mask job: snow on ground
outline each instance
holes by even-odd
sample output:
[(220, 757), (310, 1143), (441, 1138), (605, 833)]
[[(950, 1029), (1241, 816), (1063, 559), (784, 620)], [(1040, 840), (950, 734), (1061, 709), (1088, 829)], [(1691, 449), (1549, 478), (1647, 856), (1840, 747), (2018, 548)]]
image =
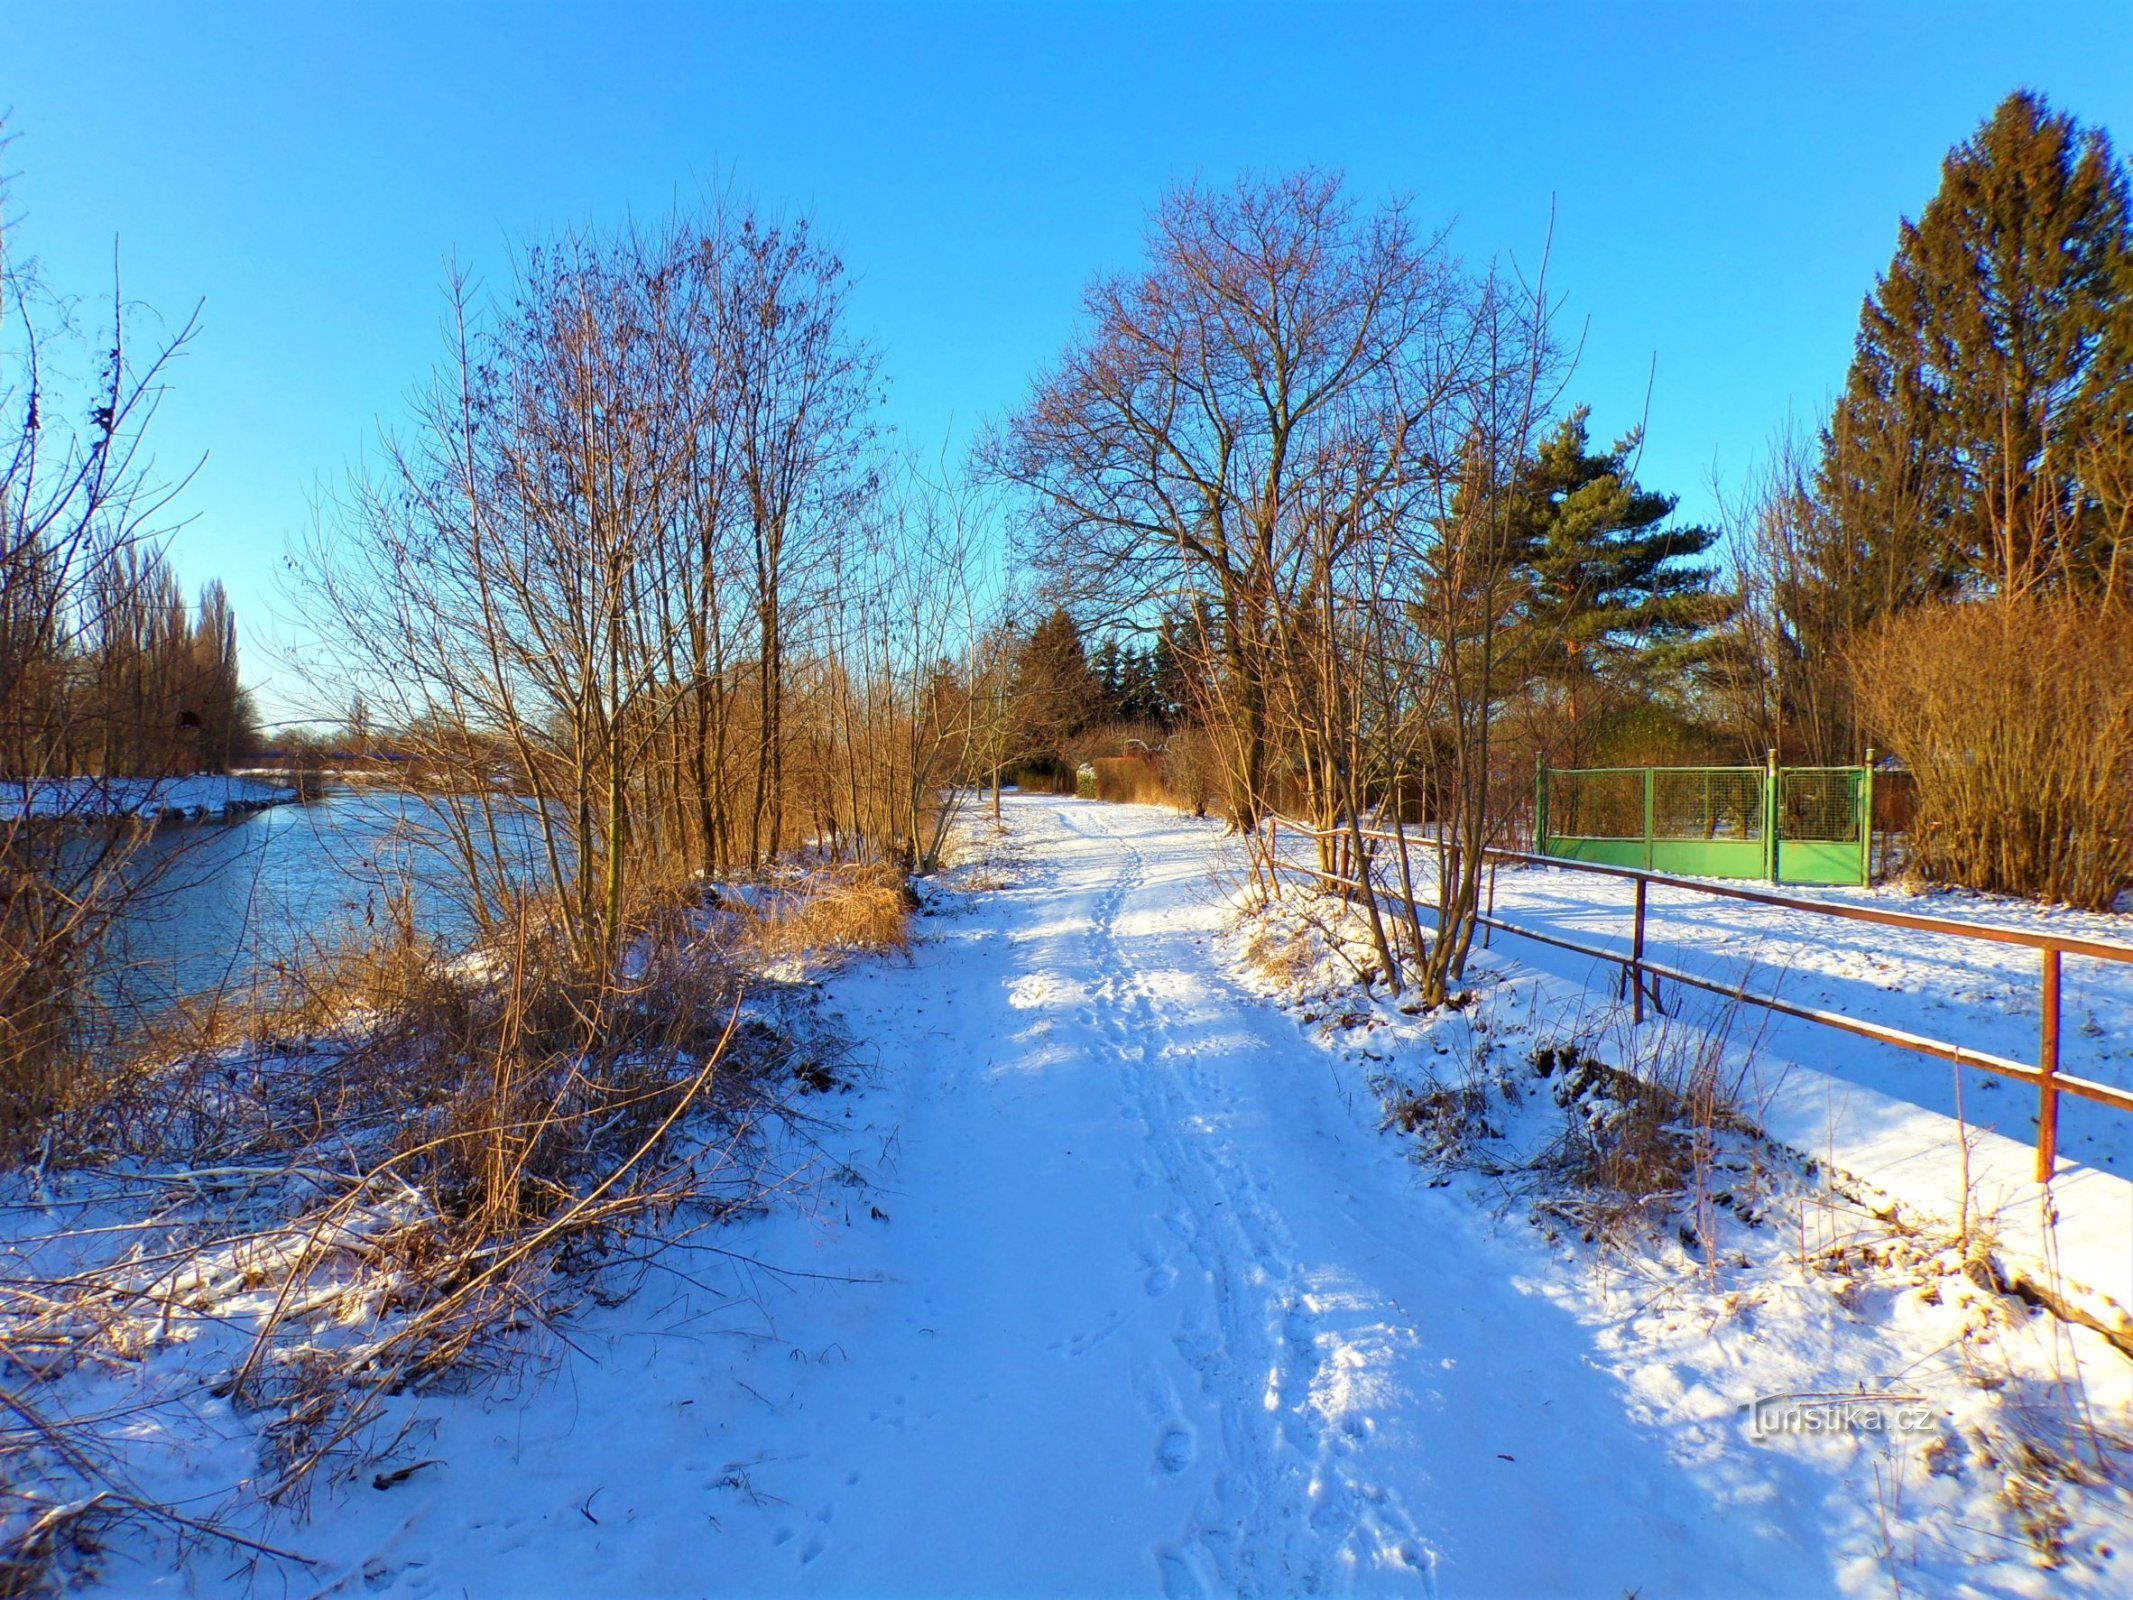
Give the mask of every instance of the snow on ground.
[[(1690, 1021), (1724, 1026), (1754, 1048), (1750, 1093), (1768, 1130), (1806, 1152), (1832, 1160), (1927, 1212), (1952, 1217), (1966, 1204), (1992, 1214), (2007, 1243), (2093, 1294), (2099, 1314), (2133, 1332), (2133, 1116), (2064, 1094), (2059, 1101), (2059, 1173), (2048, 1197), (2033, 1182), (2037, 1095), (2031, 1085), (1747, 1007), (1727, 1023), (1728, 1002), (1717, 997), (1668, 985), (1667, 1007)], [(1840, 919), (1655, 885), (1648, 892), (1646, 950), (1653, 961), (1728, 984), (2028, 1062), (2037, 1059), (2041, 1006), (2038, 951)], [(1548, 868), (1503, 868), (1496, 879), (1495, 914), (1520, 928), (1628, 952), (1634, 889), (1627, 879)], [(2063, 962), (2062, 1070), (2133, 1088), (2133, 967), (2074, 955)], [(2133, 945), (2133, 916), (2093, 914), (1962, 892), (1788, 888), (1786, 895)], [(1540, 980), (1521, 1003), (1548, 1013), (1555, 1031), (1568, 1034), (1614, 1008), (1620, 967), (1531, 940), (1496, 934), (1497, 952)], [(1304, 861), (1306, 842), (1284, 837), (1285, 854)], [(1967, 1143), (1967, 1165), (1953, 1154)]]
[(0, 780), (0, 814), (76, 820), (111, 817), (198, 820), (297, 800), (296, 790), (242, 777), (202, 774), (159, 778), (91, 777)]
[[(622, 1305), (589, 1305), (516, 1377), (396, 1404), (397, 1450), (319, 1497), (312, 1520), (254, 1529), (315, 1563), (257, 1569), (204, 1545), (181, 1572), (114, 1561), (105, 1579), (122, 1593), (366, 1595), (1063, 1593), (1766, 1594), (1879, 1593), (2124, 1593), (2132, 1530), (2115, 1487), (2064, 1485), (2063, 1567), (2046, 1573), (2001, 1504), (2006, 1478), (1960, 1445), (1899, 1475), (1877, 1438), (1751, 1434), (1745, 1405), (1770, 1393), (1915, 1381), (1951, 1395), (1946, 1343), (1972, 1321), (1997, 1362), (1960, 1404), (2044, 1404), (2032, 1343), (2075, 1363), (2096, 1358), (1930, 1265), (1855, 1262), (1849, 1290), (1770, 1258), (1718, 1289), (1687, 1260), (1616, 1258), (1546, 1236), (1482, 1181), (1437, 1173), (1381, 1126), (1382, 1050), (1405, 1052), (1410, 1075), (1471, 1036), (1488, 1010), (1316, 1037), (1247, 988), (1224, 930), (1239, 856), (1214, 828), (1152, 809), (1024, 796), (1007, 802), (1018, 859), (985, 893), (934, 895), (911, 955), (858, 963), (830, 982), (829, 998), (873, 1059), (864, 1086), (830, 1099), (820, 1158), (842, 1180), (672, 1252)], [(200, 1515), (229, 1463), (202, 1432), (177, 1449)], [(2124, 1375), (2100, 1367), (2087, 1395), (2105, 1427), (2125, 1428)]]
[[(1671, 1431), (1679, 1454), (1723, 1474), (1796, 1474), (1787, 1493), (1820, 1498), (1833, 1589), (1861, 1593), (2122, 1592), (2123, 1549), (2133, 1528), (2133, 1353), (2031, 1305), (2038, 1287), (2087, 1316), (2095, 1307), (2058, 1272), (2057, 1251), (2024, 1260), (2015, 1218), (1972, 1199), (1967, 1215), (1914, 1192), (1909, 1168), (1888, 1188), (1834, 1163), (1862, 1147), (1845, 1129), (1811, 1125), (1794, 1147), (1768, 1136), (1760, 1051), (1740, 1017), (1667, 1018), (1632, 1026), (1627, 1007), (1527, 965), (1519, 953), (1476, 951), (1458, 1008), (1432, 1013), (1356, 981), (1372, 952), (1362, 914), (1340, 900), (1292, 893), (1243, 918), (1225, 945), (1239, 979), (1284, 1003), (1339, 1070), (1365, 1079), (1388, 1124), (1410, 1132), (1430, 1179), (1485, 1211), (1526, 1218), (1558, 1253), (1526, 1280), (1594, 1329), (1593, 1358), (1614, 1372), (1633, 1411)], [(1635, 1065), (1638, 1082), (1677, 1083), (1699, 1060), (1712, 1064), (1718, 1104), (1742, 1116), (1698, 1117), (1693, 1096), (1661, 1104), (1659, 1117), (1682, 1159), (1650, 1192), (1580, 1182), (1581, 1128), (1617, 1120), (1627, 1102), (1609, 1065)], [(1740, 1397), (1904, 1395), (1917, 1431), (1890, 1431), (1901, 1410), (1877, 1400), (1881, 1432), (1777, 1438), (1758, 1436), (1768, 1405), (1743, 1412)], [(1938, 1124), (1932, 1158), (1948, 1173), (1963, 1167), (1961, 1129), (1911, 1106), (1900, 1117), (1919, 1143)], [(2120, 1255), (2128, 1238), (2122, 1194), (2110, 1220)], [(1785, 1458), (1768, 1464), (1738, 1459), (1741, 1445)]]
[[(1651, 959), (1691, 973), (1847, 1014), (2022, 1061), (2036, 1060), (2040, 1025), (2040, 955), (2035, 950), (1834, 919), (1655, 885), (1649, 895), (1646, 940)], [(1634, 890), (1629, 880), (1541, 868), (1501, 870), (1495, 899), (1499, 917), (1541, 932), (1628, 952)], [(2133, 966), (2068, 956), (2063, 973), (2062, 1071), (2133, 1088)], [(1931, 1058), (1843, 1036), (1798, 1019), (1772, 1019), (1769, 1044), (1811, 1066), (1828, 1066), (1849, 1081), (1948, 1115), (1955, 1111), (1953, 1070)], [(1786, 888), (1791, 896), (2133, 945), (2133, 915), (2087, 913), (1968, 893)], [(2064, 1158), (2133, 1175), (2133, 1116), (2071, 1097), (2061, 1098), (2060, 1151)], [(2033, 1144), (2038, 1098), (2031, 1087), (1975, 1069), (1963, 1073), (1964, 1111), (1970, 1123)], [(1517, 941), (1520, 959), (1581, 980), (1618, 970), (1528, 941)]]

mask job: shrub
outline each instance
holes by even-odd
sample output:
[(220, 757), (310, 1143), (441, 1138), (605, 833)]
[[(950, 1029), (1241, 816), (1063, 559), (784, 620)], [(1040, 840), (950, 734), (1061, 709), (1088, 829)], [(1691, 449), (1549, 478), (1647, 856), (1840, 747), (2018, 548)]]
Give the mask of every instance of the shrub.
[(1220, 802), (1223, 787), (1222, 764), (1213, 740), (1201, 728), (1189, 726), (1173, 732), (1161, 752), (1165, 784), (1180, 806), (1195, 816), (1206, 816), (1210, 805)]
[(1967, 603), (1908, 611), (1882, 624), (1855, 645), (1850, 660), (1856, 697), (1869, 730), (1911, 768), (1917, 789), (1909, 852), (1914, 871), (1931, 880), (2107, 911), (2133, 878), (2133, 618), (2059, 598)]
[(1161, 761), (1154, 756), (1131, 754), (1098, 758), (1092, 762), (1095, 798), (1114, 803), (1166, 804), (1176, 802), (1165, 785)]
[(0, 1161), (12, 1162), (34, 1144), (47, 1119), (64, 1103), (67, 1080), (79, 1070), (78, 1052), (73, 1048), (80, 997), (78, 943), (71, 936), (65, 900), (43, 874), (21, 870), (0, 850)]
[(886, 864), (823, 868), (811, 872), (797, 894), (772, 900), (756, 920), (755, 935), (763, 955), (774, 958), (830, 951), (881, 951), (905, 949), (909, 938), (908, 917), (916, 901), (902, 874)]

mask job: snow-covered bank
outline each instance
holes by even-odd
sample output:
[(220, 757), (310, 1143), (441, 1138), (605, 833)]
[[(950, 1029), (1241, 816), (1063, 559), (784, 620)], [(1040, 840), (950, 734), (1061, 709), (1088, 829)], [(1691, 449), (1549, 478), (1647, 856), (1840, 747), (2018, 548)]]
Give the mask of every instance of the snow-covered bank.
[[(2049, 1270), (2087, 1292), (2096, 1314), (2133, 1335), (2133, 1115), (2071, 1097), (2060, 1098), (2059, 1169), (2049, 1195), (2033, 1181), (2037, 1092), (2025, 1084), (1749, 1007), (1731, 1027), (1755, 1042), (1751, 1093), (1771, 1134), (1900, 1198), (1926, 1216), (1953, 1217), (1966, 1207), (1996, 1218), (2003, 1245), (2027, 1272)], [(1758, 992), (2022, 1060), (2035, 1060), (2041, 1008), (2037, 951), (1913, 930), (1861, 924), (1657, 885), (1650, 889), (1645, 946), (1653, 961)], [(1498, 916), (1538, 933), (1628, 951), (1634, 890), (1626, 880), (1528, 866), (1499, 872), (1494, 895)], [(2066, 1071), (2133, 1088), (2133, 967), (2070, 956), (2065, 960), (2061, 1062)], [(2133, 916), (2093, 914), (1956, 891), (1917, 895), (1896, 889), (1787, 889), (1794, 897), (1890, 907), (1987, 924), (2133, 945)], [(1517, 935), (1496, 934), (1494, 954), (1531, 979), (1523, 1001), (1566, 1035), (1613, 1008), (1620, 968)], [(1717, 1026), (1732, 1008), (1722, 998), (1669, 986), (1666, 1007), (1688, 1022)]]
[[(1653, 960), (1705, 978), (1777, 994), (1780, 998), (2026, 1061), (2036, 1060), (2040, 1019), (2040, 958), (2035, 950), (1837, 919), (1655, 885), (1649, 895), (1645, 948)], [(1540, 867), (1501, 870), (1495, 891), (1498, 915), (1539, 932), (1627, 952), (1634, 890), (1628, 881)], [(1955, 1113), (1955, 1074), (1932, 1058), (1831, 1033), (1803, 1020), (1772, 1017), (1765, 1035), (1770, 1045), (1806, 1066), (1827, 1068), (1848, 1083), (1948, 1116)], [(2133, 967), (2068, 956), (2064, 965), (2062, 1070), (2133, 1088)], [(1787, 888), (1787, 895), (2133, 944), (2133, 916), (2095, 914), (1959, 892), (1917, 895), (1892, 887), (1875, 890)], [(2068, 1097), (2061, 1102), (2060, 1151), (2065, 1159), (2133, 1176), (2133, 1115)], [(2019, 1143), (2033, 1142), (2037, 1097), (2030, 1087), (1972, 1069), (1961, 1080), (1964, 1120)], [(1503, 946), (1523, 962), (1590, 986), (1612, 981), (1619, 969), (1513, 936)]]
[[(1670, 1428), (1683, 1455), (1719, 1466), (1745, 1439), (1825, 1474), (1833, 1586), (1852, 1592), (2015, 1593), (2079, 1591), (2119, 1592), (2133, 1509), (2133, 1320), (2089, 1285), (2118, 1286), (2133, 1239), (2133, 1186), (2110, 1174), (2083, 1170), (2045, 1194), (2029, 1181), (2026, 1149), (1771, 1054), (1755, 1014), (1716, 1007), (1635, 1027), (1610, 984), (1577, 982), (1527, 961), (1531, 940), (1475, 953), (1461, 1007), (1431, 1014), (1362, 989), (1355, 969), (1373, 960), (1362, 916), (1342, 901), (1294, 893), (1247, 917), (1227, 947), (1240, 978), (1283, 1003), (1340, 1070), (1366, 1080), (1389, 1125), (1410, 1133), (1432, 1183), (1531, 1223), (1559, 1250), (1534, 1283), (1596, 1330), (1595, 1348), (1642, 1416)], [(1658, 1108), (1678, 1165), (1646, 1188), (1592, 1189), (1578, 1156), (1609, 1145), (1635, 1101), (1608, 1066), (1633, 1067), (1639, 1083), (1681, 1086), (1697, 1062), (1713, 1064), (1714, 1113), (1684, 1095)], [(1872, 1400), (1881, 1431), (1802, 1440), (1758, 1437), (1757, 1410), (1727, 1401), (1749, 1395), (1905, 1396), (1920, 1407), (1912, 1433), (1887, 1431), (1896, 1407)]]
[(0, 780), (0, 815), (51, 820), (85, 821), (118, 819), (195, 821), (237, 815), (299, 800), (297, 790), (238, 776), (192, 775), (155, 778), (88, 777)]
[(427, 1397), (510, 1380), (562, 1338), (582, 1306), (623, 1307), (653, 1260), (672, 1270), (726, 1219), (825, 1182), (813, 1105), (843, 1080), (845, 1041), (820, 1015), (809, 987), (755, 977), (744, 942), (700, 934), (673, 916), (646, 924), (620, 980), (606, 977), (530, 917), (510, 941), (457, 956), (389, 939), (306, 968), (302, 992), (225, 1018), (213, 1034), (87, 1064), (96, 1091), (43, 1124), (44, 1144), (0, 1173), (0, 1593), (72, 1590), (100, 1577), (130, 1593), (156, 1572), (246, 1554), (275, 1556), (291, 1580), (317, 1565), (302, 1549), (308, 1506), (365, 1480), (384, 1488), (421, 1470), (406, 1444), (432, 1422)]

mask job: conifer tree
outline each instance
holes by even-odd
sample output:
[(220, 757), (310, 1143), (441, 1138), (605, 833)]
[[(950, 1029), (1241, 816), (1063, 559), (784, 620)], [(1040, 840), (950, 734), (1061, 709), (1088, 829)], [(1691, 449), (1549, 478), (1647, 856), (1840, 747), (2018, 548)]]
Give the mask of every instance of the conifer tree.
[(1841, 624), (1851, 628), (1919, 601), (1961, 593), (2094, 590), (2113, 568), (2104, 491), (2082, 477), (2095, 441), (2133, 412), (2133, 235), (2127, 173), (2102, 129), (2085, 129), (2029, 91), (2018, 91), (1945, 160), (1939, 190), (1916, 220), (1902, 222), (1895, 258), (1864, 304), (1851, 372), (1825, 438), (1820, 493), (1832, 515), (1814, 575), (1840, 597)]
[(1558, 695), (1570, 723), (1570, 760), (1578, 758), (1579, 726), (1626, 697), (1648, 695), (1657, 668), (1687, 666), (1692, 645), (1727, 615), (1727, 602), (1712, 589), (1713, 568), (1696, 564), (1718, 537), (1709, 529), (1670, 523), (1677, 499), (1640, 486), (1630, 464), (1639, 439), (1634, 432), (1606, 450), (1594, 450), (1589, 441), (1587, 408), (1578, 408), (1546, 437), (1521, 475), (1518, 535), (1529, 586), (1521, 627), (1527, 661), (1537, 680)]
[(1120, 642), (1115, 633), (1107, 633), (1099, 644), (1091, 670), (1096, 678), (1104, 716), (1121, 717), (1129, 714), (1123, 709), (1126, 687), (1126, 665)]
[(1024, 749), (1058, 760), (1064, 744), (1102, 712), (1102, 688), (1087, 661), (1079, 630), (1067, 612), (1056, 608), (1031, 631), (1018, 653), (1015, 676), (1015, 696), (1025, 733)]

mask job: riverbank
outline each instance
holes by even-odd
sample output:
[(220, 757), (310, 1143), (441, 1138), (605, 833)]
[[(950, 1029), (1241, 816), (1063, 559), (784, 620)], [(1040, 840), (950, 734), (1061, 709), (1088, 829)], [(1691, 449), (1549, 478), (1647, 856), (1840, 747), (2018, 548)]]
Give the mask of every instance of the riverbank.
[[(7, 1416), (0, 1419), (0, 1594), (106, 1584), (113, 1593), (194, 1591), (214, 1560), (233, 1550), (317, 1581), (341, 1545), (307, 1515), (320, 1498), (336, 1508), (435, 1473), (439, 1457), (407, 1448), (489, 1380), (533, 1383), (603, 1314), (651, 1318), (635, 1298), (648, 1277), (699, 1279), (726, 1263), (725, 1229), (776, 1207), (825, 1205), (847, 1193), (840, 1112), (864, 1064), (858, 1042), (821, 1005), (821, 976), (903, 947), (916, 894), (876, 868), (827, 867), (759, 894), (683, 900), (645, 913), (615, 967), (583, 963), (539, 909), (481, 948), (390, 935), (313, 954), (279, 1000), (256, 999), (111, 1078), (17, 1171), (0, 1172), (0, 1349)], [(199, 836), (210, 845), (261, 830), (307, 835), (304, 821), (272, 816)]]
[(82, 777), (0, 780), (0, 811), (11, 817), (56, 821), (200, 821), (244, 815), (300, 800), (298, 790), (241, 777), (197, 774), (173, 777)]

